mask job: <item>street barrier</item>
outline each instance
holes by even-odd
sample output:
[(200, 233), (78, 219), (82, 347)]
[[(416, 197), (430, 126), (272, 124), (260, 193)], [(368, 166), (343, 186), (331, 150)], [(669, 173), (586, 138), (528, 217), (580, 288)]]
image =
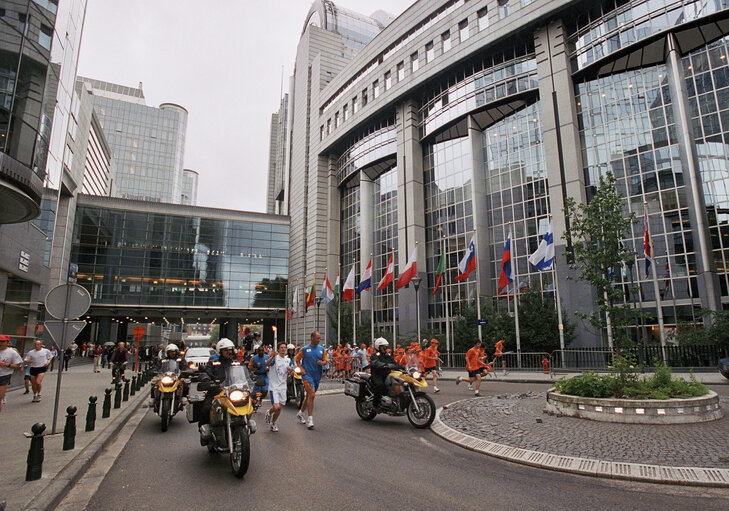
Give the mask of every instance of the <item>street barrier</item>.
[(102, 418), (110, 418), (111, 406), (111, 395), (112, 389), (108, 388), (105, 390), (105, 394), (104, 401), (102, 407)]
[(97, 396), (90, 396), (88, 408), (86, 416), (86, 420), (85, 431), (90, 432), (95, 430)]
[(129, 392), (130, 392), (129, 388), (130, 384), (128, 379), (124, 381), (123, 390), (123, 395), (122, 400), (126, 403), (129, 399)]
[(37, 423), (32, 426), (31, 430), (33, 434), (31, 441), (27, 459), (26, 481), (31, 481), (40, 479), (42, 476), (42, 467), (44, 459), (44, 440), (43, 433), (47, 427), (42, 423)]
[(115, 385), (114, 407), (114, 409), (118, 409), (121, 407), (122, 393), (122, 388), (121, 383), (117, 382)]
[(63, 435), (63, 446), (62, 450), (73, 450), (75, 446), (76, 424), (76, 416), (75, 416), (77, 409), (74, 405), (67, 408), (67, 414)]

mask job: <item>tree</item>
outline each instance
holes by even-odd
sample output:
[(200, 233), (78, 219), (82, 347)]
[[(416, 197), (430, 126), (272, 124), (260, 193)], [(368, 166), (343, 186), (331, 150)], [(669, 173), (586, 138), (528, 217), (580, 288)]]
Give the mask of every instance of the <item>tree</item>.
[(216, 343), (219, 341), (220, 337), (220, 326), (219, 324), (215, 324), (211, 329), (210, 331), (210, 335), (209, 342)]
[[(523, 352), (550, 352), (559, 348), (559, 323), (554, 298), (547, 294), (543, 294), (538, 285), (532, 284), (526, 292), (520, 295), (519, 302), (519, 313), (521, 346)], [(563, 311), (565, 346), (569, 346), (574, 338), (575, 326), (566, 321), (566, 315)]]
[[(614, 339), (616, 346), (623, 346), (629, 343), (625, 327), (633, 323), (635, 314), (632, 308), (624, 302), (624, 292), (622, 286), (613, 286), (612, 277), (625, 264), (630, 262), (632, 254), (621, 241), (630, 231), (631, 226), (636, 220), (633, 212), (626, 216), (623, 207), (624, 197), (617, 192), (615, 177), (608, 171), (604, 176), (600, 176), (599, 184), (588, 204), (578, 203), (571, 197), (566, 199), (564, 211), (571, 224), (563, 236), (567, 241), (567, 256), (570, 263), (570, 269), (577, 271), (579, 279), (591, 285), (595, 292), (595, 304), (598, 310), (589, 314), (577, 313), (580, 317), (588, 319), (591, 324), (602, 331), (608, 330), (608, 337)], [(608, 328), (608, 317), (611, 323)]]
[[(482, 339), (487, 346), (492, 344), (502, 337), (505, 341), (505, 350), (515, 349), (515, 339), (514, 320), (508, 312), (501, 309), (489, 300), (484, 300), (481, 305), (481, 318), (488, 320), (488, 324), (482, 328)], [(474, 304), (464, 306), (454, 312), (453, 335), (455, 352), (464, 352), (472, 347), (474, 339), (478, 337), (477, 308)]]

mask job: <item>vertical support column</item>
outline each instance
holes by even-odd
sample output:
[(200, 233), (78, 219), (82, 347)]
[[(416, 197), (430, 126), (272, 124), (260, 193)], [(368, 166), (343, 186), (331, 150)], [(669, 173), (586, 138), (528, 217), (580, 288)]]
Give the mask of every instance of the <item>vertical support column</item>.
[[(583, 282), (567, 278), (574, 273), (569, 269), (565, 255), (566, 243), (563, 235), (569, 226), (563, 210), (567, 197), (572, 197), (578, 202), (586, 203), (586, 198), (576, 106), (564, 25), (561, 20), (556, 20), (535, 30), (535, 44), (542, 120), (544, 149), (548, 174), (548, 190), (555, 236), (555, 253), (558, 283), (562, 291), (563, 307), (568, 311), (569, 321), (576, 325), (583, 322), (573, 311), (588, 313), (593, 310), (595, 301), (594, 291)], [(585, 328), (577, 328), (575, 346), (602, 346), (601, 333), (595, 333), (593, 328), (585, 324)]]
[(691, 132), (688, 100), (684, 86), (685, 80), (679, 51), (672, 34), (667, 34), (667, 75), (672, 103), (672, 108), (679, 140), (680, 156), (688, 178), (686, 184), (690, 191), (690, 200), (689, 215), (694, 235), (698, 242), (700, 257), (698, 258), (699, 292), (702, 307), (715, 311), (720, 309), (720, 301), (718, 279), (713, 265), (711, 249), (712, 245), (709, 237), (706, 216), (706, 208), (703, 196), (698, 159), (695, 149), (695, 143)]
[(4, 311), (5, 306), (4, 305), (7, 287), (8, 276), (7, 272), (0, 272), (0, 326), (3, 323)]
[(474, 122), (473, 118), (469, 116), (468, 121), (468, 134), (471, 151), (472, 171), (471, 183), (472, 187), (472, 206), (474, 227), (477, 231), (476, 242), (476, 251), (479, 271), (477, 273), (480, 280), (479, 284), (482, 295), (487, 293), (492, 276), (491, 271), (492, 267), (489, 255), (490, 236), (488, 228), (487, 209), (486, 171), (484, 157), (484, 137), (483, 133)]
[[(403, 270), (411, 253), (418, 242), (418, 253), (417, 262), (418, 276), (426, 282), (425, 226), (422, 148), (419, 139), (418, 116), (418, 107), (414, 101), (408, 101), (397, 108), (397, 157), (398, 179), (398, 251), (397, 258), (399, 271)], [(414, 285), (399, 291), (397, 296), (398, 316), (398, 331), (402, 336), (417, 331), (416, 318), (416, 303)], [(421, 322), (427, 322), (427, 300), (421, 300)]]
[[(360, 253), (358, 259), (360, 263), (360, 275), (363, 275), (366, 268), (370, 260), (374, 245), (374, 182), (367, 176), (365, 172), (360, 171)], [(370, 321), (370, 316), (373, 312), (373, 291), (368, 291), (360, 294), (360, 323), (369, 325)]]
[[(327, 226), (327, 258), (326, 267), (330, 282), (334, 287), (340, 259), (341, 242), (340, 238), (341, 234), (340, 224), (341, 220), (341, 198), (338, 181), (336, 161), (334, 157), (330, 157), (328, 163), (328, 209)], [(325, 339), (327, 345), (335, 344), (337, 333), (334, 329), (330, 328), (329, 333), (330, 339)], [(323, 310), (325, 321), (329, 321), (328, 314), (330, 305), (328, 304)], [(337, 314), (334, 306), (332, 305), (332, 315), (336, 319)], [(344, 284), (341, 282), (340, 287)]]

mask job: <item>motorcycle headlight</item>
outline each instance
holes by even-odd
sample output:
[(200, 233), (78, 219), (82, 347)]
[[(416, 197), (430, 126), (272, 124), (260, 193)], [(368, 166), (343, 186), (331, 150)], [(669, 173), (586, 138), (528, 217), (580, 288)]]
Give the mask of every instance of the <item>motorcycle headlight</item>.
[(238, 390), (234, 390), (230, 392), (229, 397), (230, 401), (235, 402), (240, 402), (244, 401), (249, 397), (249, 393), (245, 391)]
[(163, 376), (161, 379), (161, 381), (162, 385), (169, 386), (173, 384), (175, 379), (169, 376)]
[(193, 368), (195, 367), (195, 363), (193, 362), (191, 362), (188, 364), (189, 368)]
[(422, 375), (419, 371), (413, 371), (412, 373), (412, 377), (415, 379), (420, 379)]

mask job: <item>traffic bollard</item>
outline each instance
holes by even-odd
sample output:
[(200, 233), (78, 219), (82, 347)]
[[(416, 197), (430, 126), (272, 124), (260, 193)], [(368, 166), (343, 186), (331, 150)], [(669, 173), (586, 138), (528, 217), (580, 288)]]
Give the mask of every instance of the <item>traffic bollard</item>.
[(102, 409), (102, 418), (109, 418), (111, 409), (111, 395), (112, 389), (108, 388), (105, 391), (105, 395), (103, 404)]
[(115, 386), (114, 407), (114, 409), (117, 409), (121, 407), (122, 392), (122, 388), (121, 383), (117, 382)]
[(125, 380), (123, 387), (123, 401), (126, 402), (129, 400), (129, 380)]
[(138, 392), (140, 390), (141, 386), (141, 374), (138, 374), (136, 380), (135, 390)]
[(44, 442), (43, 433), (47, 427), (42, 423), (35, 423), (31, 429), (33, 433), (27, 459), (26, 481), (31, 481), (40, 479), (42, 476), (42, 466), (44, 458)]
[(97, 396), (90, 396), (89, 401), (88, 410), (86, 416), (86, 422), (85, 431), (90, 432), (95, 430)]
[(134, 396), (136, 392), (136, 376), (132, 376), (131, 381), (130, 392), (130, 396)]
[(64, 429), (63, 438), (63, 450), (73, 450), (75, 446), (76, 424), (76, 416), (75, 416), (77, 409), (75, 406), (70, 406), (66, 409), (68, 414), (66, 418), (66, 423)]

